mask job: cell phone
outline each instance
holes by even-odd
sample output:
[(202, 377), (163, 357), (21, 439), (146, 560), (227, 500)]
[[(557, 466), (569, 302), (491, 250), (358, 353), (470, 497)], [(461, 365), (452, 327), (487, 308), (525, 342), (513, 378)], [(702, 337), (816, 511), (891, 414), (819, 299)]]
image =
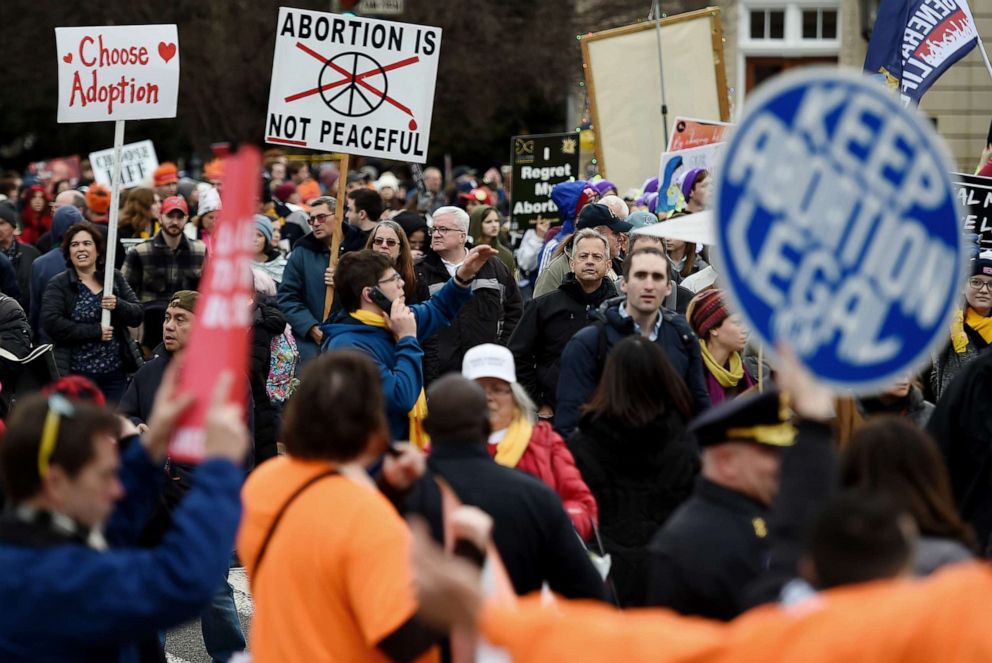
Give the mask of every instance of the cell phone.
[(370, 290), (369, 295), (371, 300), (387, 314), (391, 311), (393, 303), (378, 286), (373, 286)]

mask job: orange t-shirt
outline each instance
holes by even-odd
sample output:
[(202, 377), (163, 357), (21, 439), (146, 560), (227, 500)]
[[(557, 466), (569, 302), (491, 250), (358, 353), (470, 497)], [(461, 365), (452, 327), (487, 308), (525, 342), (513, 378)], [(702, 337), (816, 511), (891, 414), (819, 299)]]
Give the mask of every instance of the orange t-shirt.
[[(264, 463), (248, 479), (243, 490), (244, 514), (236, 546), (248, 573), (255, 604), (249, 647), (256, 663), (368, 662), (389, 661), (375, 646), (415, 614), (417, 607), (410, 560), (411, 537), (403, 521), (385, 497), (372, 485), (338, 475), (319, 480), (306, 489), (286, 511), (270, 541), (259, 577), (255, 575), (255, 558), (275, 516), (285, 502), (306, 481), (330, 468), (325, 462), (292, 459), (284, 456)], [(434, 652), (429, 652), (426, 660), (435, 660)]]
[(537, 598), (527, 598), (515, 607), (491, 603), (484, 612), (482, 631), (492, 644), (506, 648), (517, 663), (557, 660), (591, 663), (621, 661), (627, 663), (989, 663), (992, 659), (992, 622), (987, 603), (992, 590), (992, 568), (986, 562), (952, 566), (924, 581), (907, 580), (871, 583), (832, 590), (790, 609), (771, 606), (752, 611), (727, 624), (694, 617), (685, 617), (664, 609), (632, 610), (622, 613), (591, 602), (558, 601), (552, 609), (544, 609)]

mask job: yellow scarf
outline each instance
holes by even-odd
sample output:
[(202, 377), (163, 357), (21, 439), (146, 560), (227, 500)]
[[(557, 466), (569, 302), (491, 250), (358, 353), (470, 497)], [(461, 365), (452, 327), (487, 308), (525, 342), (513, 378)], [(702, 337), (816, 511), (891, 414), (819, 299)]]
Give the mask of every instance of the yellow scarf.
[[(423, 427), (423, 421), (427, 415), (427, 402), (425, 393), (422, 388), (414, 406), (408, 413), (409, 425), (409, 442), (421, 450), (429, 446), (430, 439)], [(366, 325), (381, 328), (386, 328), (386, 322), (384, 316), (360, 309), (349, 314), (355, 319)]]
[(705, 342), (700, 338), (701, 353), (706, 368), (714, 375), (721, 387), (727, 388), (736, 386), (743, 377), (744, 373), (743, 363), (740, 354), (737, 352), (732, 353), (729, 359), (729, 370), (718, 364), (711, 355)]
[(960, 354), (965, 352), (969, 343), (968, 336), (964, 329), (964, 323), (977, 332), (987, 343), (992, 344), (992, 316), (988, 317), (982, 316), (968, 305), (965, 312), (957, 310), (951, 325), (951, 340), (955, 353)]
[(517, 465), (528, 446), (533, 430), (533, 424), (519, 413), (509, 426), (503, 439), (498, 443), (495, 460), (500, 465), (513, 468)]

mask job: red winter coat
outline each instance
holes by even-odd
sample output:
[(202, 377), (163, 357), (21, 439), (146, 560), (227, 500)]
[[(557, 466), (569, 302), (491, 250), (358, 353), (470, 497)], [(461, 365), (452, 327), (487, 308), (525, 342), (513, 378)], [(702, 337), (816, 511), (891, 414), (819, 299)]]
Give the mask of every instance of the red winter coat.
[[(547, 422), (539, 421), (534, 427), (530, 441), (516, 468), (537, 478), (555, 490), (562, 500), (563, 505), (575, 528), (584, 541), (593, 534), (593, 524), (598, 525), (598, 509), (595, 499), (576, 466), (574, 458), (561, 437)], [(487, 445), (491, 456), (495, 457), (497, 445)]]

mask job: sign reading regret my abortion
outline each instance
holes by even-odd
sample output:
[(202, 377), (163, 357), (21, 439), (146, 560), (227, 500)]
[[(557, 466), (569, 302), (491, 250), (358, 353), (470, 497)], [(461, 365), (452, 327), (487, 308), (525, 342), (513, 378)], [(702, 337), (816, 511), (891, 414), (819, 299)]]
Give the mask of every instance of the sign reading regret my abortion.
[(717, 267), (737, 308), (763, 343), (790, 342), (804, 362), (825, 382), (864, 393), (878, 388), (924, 362), (933, 346), (946, 340), (947, 326), (959, 293), (965, 258), (958, 206), (942, 141), (914, 110), (905, 109), (896, 97), (865, 77), (833, 69), (810, 68), (780, 77), (756, 92), (728, 146), (725, 161), (717, 176)]

